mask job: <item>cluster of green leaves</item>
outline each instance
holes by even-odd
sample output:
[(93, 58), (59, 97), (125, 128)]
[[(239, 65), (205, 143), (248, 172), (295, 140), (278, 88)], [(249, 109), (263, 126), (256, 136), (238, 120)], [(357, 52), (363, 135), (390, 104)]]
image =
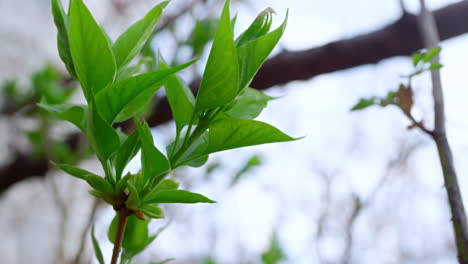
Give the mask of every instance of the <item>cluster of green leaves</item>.
[[(126, 208), (131, 214), (124, 234), (123, 255), (128, 261), (156, 238), (148, 235), (148, 219), (164, 218), (164, 214), (159, 205), (166, 203), (213, 203), (213, 201), (200, 194), (178, 189), (179, 183), (166, 178), (172, 170), (185, 165), (199, 167), (207, 161), (209, 154), (230, 149), (275, 142), (295, 140), (269, 124), (252, 120), (258, 116), (271, 98), (249, 87), (254, 76), (278, 42), (284, 32), (286, 21), (278, 28), (270, 32), (271, 22), (271, 12), (263, 12), (239, 38), (234, 39), (232, 22), (229, 9), (230, 1), (227, 0), (218, 23), (213, 44), (196, 98), (187, 85), (176, 73), (190, 66), (194, 61), (173, 67), (167, 64), (159, 54), (154, 57), (158, 70), (140, 74), (141, 61), (136, 65), (131, 64), (150, 38), (157, 22), (168, 2), (162, 2), (149, 11), (147, 15), (132, 25), (114, 42), (97, 23), (82, 0), (70, 0), (68, 13), (63, 10), (60, 0), (52, 0), (53, 13), (58, 32), (58, 47), (60, 55), (70, 74), (80, 82), (86, 101), (84, 105), (43, 103), (39, 105), (59, 118), (71, 122), (85, 133), (92, 148), (101, 162), (105, 175), (101, 175), (67, 164), (54, 164), (71, 175), (86, 181), (92, 187), (91, 194), (105, 201), (116, 209)], [(146, 123), (135, 118), (157, 91), (164, 85), (176, 125), (176, 135), (174, 141), (167, 146), (167, 156), (154, 145), (151, 131)], [(113, 128), (112, 124), (132, 118), (136, 125), (136, 130), (128, 136)], [(141, 170), (136, 174), (124, 173), (124, 168), (141, 151)], [(115, 219), (109, 228), (109, 238), (113, 243), (117, 224)], [(95, 242), (96, 252), (100, 251)]]
[(410, 115), (411, 109), (413, 105), (413, 94), (411, 86), (411, 82), (412, 78), (425, 72), (442, 68), (443, 66), (437, 62), (432, 62), (439, 54), (441, 50), (440, 46), (426, 51), (420, 51), (411, 56), (414, 69), (411, 74), (404, 76), (408, 80), (407, 84), (400, 84), (398, 90), (388, 92), (385, 97), (379, 97), (361, 98), (357, 104), (351, 109), (353, 111), (365, 109), (365, 108), (376, 105), (384, 107), (390, 105), (394, 105), (400, 108), (405, 114)]

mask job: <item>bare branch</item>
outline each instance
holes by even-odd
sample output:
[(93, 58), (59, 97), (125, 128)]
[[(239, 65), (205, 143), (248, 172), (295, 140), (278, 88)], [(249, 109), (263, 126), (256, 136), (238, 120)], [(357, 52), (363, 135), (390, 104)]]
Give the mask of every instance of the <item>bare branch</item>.
[(101, 201), (97, 199), (94, 199), (93, 204), (93, 206), (87, 222), (83, 231), (82, 232), (80, 239), (80, 245), (73, 262), (74, 264), (78, 264), (85, 263), (82, 259), (84, 254), (86, 245), (88, 240), (89, 240), (88, 235), (91, 229), (93, 224), (96, 217), (97, 212), (99, 208)]
[[(465, 209), (463, 203), (462, 197), (454, 164), (452, 152), (447, 138), (445, 126), (445, 116), (444, 101), (440, 70), (431, 70), (433, 101), (434, 99), (434, 133), (433, 137), (437, 147), (441, 164), (452, 217), (452, 221), (459, 262), (461, 264), (468, 264), (468, 226)], [(421, 8), (421, 12), (419, 18), (420, 29), (427, 49), (438, 47), (440, 39), (436, 23), (432, 14), (427, 8), (424, 0), (420, 0)], [(438, 55), (433, 61), (437, 63), (440, 61)]]

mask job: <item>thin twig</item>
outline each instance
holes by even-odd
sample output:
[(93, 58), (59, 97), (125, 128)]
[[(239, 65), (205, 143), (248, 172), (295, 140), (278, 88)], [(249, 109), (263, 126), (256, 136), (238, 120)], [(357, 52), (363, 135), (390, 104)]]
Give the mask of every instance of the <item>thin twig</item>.
[(74, 264), (81, 264), (85, 249), (87, 241), (89, 240), (88, 235), (89, 231), (90, 231), (96, 216), (99, 207), (100, 201), (101, 200), (95, 199), (94, 199), (93, 203), (93, 207), (89, 216), (88, 221), (85, 226), (84, 230), (82, 232), (80, 239), (80, 246), (74, 259)]
[(377, 196), (381, 190), (385, 185), (396, 168), (406, 167), (409, 160), (409, 158), (420, 145), (420, 143), (418, 142), (407, 146), (401, 146), (396, 157), (388, 162), (384, 170), (385, 172), (378, 182), (372, 190), (369, 196), (364, 200), (360, 199), (357, 195), (353, 195), (353, 208), (349, 217), (346, 224), (346, 234), (345, 247), (341, 263), (346, 264), (351, 263), (352, 254), (354, 238), (353, 233), (354, 227), (359, 216), (363, 214), (375, 201)]
[[(432, 83), (432, 89), (434, 104), (434, 133), (433, 138), (437, 146), (440, 161), (443, 173), (446, 191), (448, 196), (449, 203), (452, 216), (452, 222), (456, 245), (459, 264), (468, 264), (468, 227), (466, 213), (464, 206), (453, 159), (452, 151), (447, 139), (445, 124), (445, 114), (443, 92), (440, 71), (438, 70), (431, 71)], [(420, 28), (425, 44), (426, 48), (430, 49), (438, 46), (440, 39), (433, 15), (427, 8), (424, 0), (420, 0), (421, 10), (419, 21)], [(433, 61), (437, 63), (440, 61), (438, 55)]]

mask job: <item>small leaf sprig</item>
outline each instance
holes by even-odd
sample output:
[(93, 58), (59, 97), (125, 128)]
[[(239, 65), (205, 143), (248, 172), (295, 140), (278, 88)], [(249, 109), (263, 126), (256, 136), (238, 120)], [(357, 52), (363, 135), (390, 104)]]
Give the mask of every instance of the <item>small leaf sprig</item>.
[[(157, 237), (148, 233), (148, 220), (163, 218), (165, 214), (158, 204), (171, 203), (213, 203), (214, 201), (202, 195), (179, 189), (179, 183), (169, 178), (170, 172), (182, 166), (198, 167), (206, 163), (210, 154), (220, 151), (261, 144), (296, 140), (268, 124), (254, 120), (266, 106), (271, 97), (249, 87), (255, 75), (279, 41), (285, 29), (287, 19), (276, 29), (270, 32), (273, 10), (266, 8), (238, 38), (234, 40), (233, 21), (230, 16), (230, 0), (226, 1), (218, 23), (212, 46), (196, 97), (177, 73), (193, 64), (196, 60), (175, 66), (168, 65), (160, 54), (153, 52), (153, 63), (159, 66), (157, 70), (140, 74), (140, 67), (130, 64), (142, 50), (152, 35), (156, 25), (169, 2), (165, 1), (152, 8), (143, 18), (131, 25), (114, 43), (97, 23), (82, 0), (70, 0), (68, 13), (64, 11), (60, 0), (51, 0), (54, 19), (58, 31), (57, 40), (59, 54), (71, 76), (79, 81), (87, 104), (65, 104), (55, 105), (42, 102), (39, 106), (58, 118), (68, 121), (75, 125), (85, 134), (103, 169), (105, 175), (98, 175), (87, 170), (67, 164), (54, 165), (71, 175), (85, 181), (92, 187), (91, 194), (112, 206), (117, 213), (109, 229), (108, 236), (114, 247), (111, 263), (117, 263), (122, 247), (121, 262), (128, 263)], [(135, 118), (161, 86), (165, 88), (176, 126), (175, 139), (166, 147), (167, 156), (154, 145), (152, 133), (146, 122)], [(128, 135), (123, 134), (112, 126), (116, 123), (133, 118), (137, 129)], [(125, 167), (141, 150), (141, 170), (137, 173), (124, 173)], [(106, 262), (93, 234), (93, 245), (100, 263)]]
[(426, 51), (420, 51), (411, 56), (414, 71), (410, 74), (402, 76), (408, 80), (406, 84), (400, 84), (398, 90), (388, 92), (385, 97), (379, 97), (361, 98), (359, 101), (351, 110), (352, 111), (362, 110), (371, 106), (377, 105), (384, 107), (391, 105), (397, 106), (404, 114), (409, 119), (411, 123), (408, 127), (408, 129), (418, 128), (427, 134), (433, 135), (433, 131), (427, 128), (422, 120), (418, 122), (412, 114), (413, 105), (414, 105), (413, 91), (411, 83), (413, 78), (425, 72), (433, 70), (437, 70), (443, 67), (443, 64), (431, 61), (440, 54), (441, 48), (437, 47)]

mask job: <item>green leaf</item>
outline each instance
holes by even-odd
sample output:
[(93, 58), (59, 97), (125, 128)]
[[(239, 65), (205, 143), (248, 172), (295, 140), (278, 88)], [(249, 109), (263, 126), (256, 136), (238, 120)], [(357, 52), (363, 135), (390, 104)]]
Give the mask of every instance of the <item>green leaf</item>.
[[(136, 187), (131, 180), (127, 182), (127, 187), (129, 191), (129, 201), (130, 199), (133, 203), (134, 201), (134, 206), (129, 206), (132, 204), (128, 202), (127, 201), (127, 206), (132, 207), (131, 209), (135, 209), (139, 207), (141, 205), (141, 201), (138, 189)], [(134, 207), (136, 208), (133, 208)]]
[(172, 74), (181, 70), (191, 65), (194, 61), (192, 61), (169, 69), (147, 73), (139, 75), (113, 83), (104, 89), (96, 95), (96, 104), (98, 107), (100, 113), (107, 122), (112, 123), (125, 120), (131, 117), (144, 107), (150, 100), (154, 94), (167, 80)]
[(136, 74), (140, 72), (142, 67), (138, 64), (139, 65), (135, 65), (121, 68), (117, 74), (116, 81), (118, 81), (133, 77)]
[(226, 114), (232, 117), (235, 117), (247, 119), (253, 119), (257, 117), (267, 105), (269, 101), (273, 99), (272, 97), (268, 96), (257, 90), (251, 88), (247, 88), (243, 93), (236, 101), (233, 106), (233, 107), (226, 111)]
[(68, 26), (69, 22), (68, 17), (64, 11), (61, 0), (51, 0), (52, 11), (54, 19), (55, 24), (57, 29), (57, 43), (59, 55), (66, 67), (71, 76), (76, 79), (76, 74), (70, 50), (69, 42), (68, 37)]
[(237, 51), (234, 43), (229, 10), (230, 0), (227, 0), (224, 7), (217, 30), (204, 73), (201, 82), (199, 91), (196, 102), (196, 110), (199, 111), (214, 108), (225, 105), (231, 102), (237, 95), (239, 79), (239, 68), (237, 56)]
[(54, 68), (50, 65), (46, 65), (43, 69), (33, 74), (32, 81), (34, 93), (41, 97), (41, 102), (52, 105), (61, 104), (67, 101), (73, 93), (74, 89), (67, 88), (62, 85), (62, 77), (60, 73)]
[(88, 139), (90, 144), (93, 148), (99, 158), (102, 162), (107, 161), (112, 154), (119, 148), (120, 144), (120, 140), (118, 135), (111, 125), (101, 118), (100, 114), (97, 111), (95, 106), (92, 102), (89, 106), (88, 130)]
[(261, 257), (262, 259), (263, 264), (276, 264), (285, 259), (285, 255), (280, 247), (279, 242), (276, 237), (277, 236), (274, 236), (271, 242), (270, 247), (267, 251), (263, 253)]
[(439, 48), (438, 46), (427, 51), (423, 56), (423, 61), (425, 62), (429, 62), (437, 56), (438, 56), (441, 50), (440, 46)]
[(96, 175), (90, 172), (73, 166), (66, 164), (57, 164), (52, 162), (52, 164), (56, 167), (73, 176), (80, 179), (85, 179), (85, 176), (92, 175)]
[(171, 179), (166, 179), (162, 181), (150, 192), (150, 193), (145, 196), (144, 201), (148, 201), (154, 199), (155, 195), (157, 195), (157, 193), (161, 191), (174, 190), (178, 189), (179, 185), (180, 184)]
[(117, 68), (124, 66), (130, 62), (141, 50), (147, 41), (151, 36), (157, 23), (159, 20), (163, 10), (169, 2), (165, 1), (159, 4), (149, 11), (142, 19), (135, 23), (130, 27), (118, 38), (113, 46), (113, 50), (116, 58)]
[[(171, 160), (171, 165), (172, 163), (174, 169), (181, 166), (186, 165), (194, 167), (199, 167), (206, 163), (209, 157), (204, 153), (208, 146), (208, 136), (206, 132), (199, 137), (190, 145), (188, 149), (186, 149), (179, 159), (175, 160)], [(173, 147), (173, 142), (167, 146), (168, 154)], [(183, 142), (183, 139), (179, 140)]]
[(437, 70), (442, 68), (444, 66), (441, 64), (436, 62), (432, 62), (430, 65), (429, 70)]
[(154, 178), (152, 182), (156, 185), (163, 179), (164, 173), (168, 172), (171, 168), (169, 162), (165, 156), (155, 147), (151, 133), (151, 132), (147, 124), (145, 122), (143, 125), (137, 122), (138, 130), (140, 137), (142, 151), (141, 155), (142, 171), (144, 182), (147, 182), (150, 178)]
[(244, 175), (254, 168), (260, 166), (262, 162), (261, 161), (259, 157), (260, 156), (255, 155), (251, 157), (246, 163), (236, 174), (233, 178), (230, 185), (231, 187), (237, 184), (241, 179)]
[(77, 76), (81, 84), (86, 99), (90, 101), (92, 97), (109, 84), (113, 82), (116, 72), (116, 62), (110, 44), (106, 35), (94, 19), (82, 0), (73, 0), (70, 4), (70, 22), (68, 35), (71, 53)]
[(413, 56), (412, 54), (412, 62), (414, 67), (416, 67), (423, 58), (423, 54), (419, 52), (417, 54), (416, 52)]
[(142, 251), (149, 245), (152, 243), (157, 236), (158, 235), (152, 235), (154, 236), (149, 236), (145, 244), (143, 244), (140, 246), (142, 247), (137, 250), (132, 251), (124, 248), (121, 258), (121, 261), (126, 260), (121, 264), (125, 263), (126, 264), (132, 264), (131, 259)]
[(228, 118), (216, 121), (209, 126), (209, 145), (205, 152), (207, 154), (225, 150), (249, 146), (278, 142), (292, 141), (296, 139), (285, 134), (276, 128), (268, 124), (259, 121), (236, 118)]
[(249, 86), (255, 75), (266, 60), (283, 35), (287, 22), (288, 16), (287, 14), (285, 19), (281, 26), (275, 30), (254, 40), (247, 42), (243, 45), (238, 48), (238, 56), (240, 73), (239, 82), (239, 90), (241, 91)]
[(272, 14), (275, 13), (273, 9), (267, 8), (259, 14), (246, 31), (243, 32), (236, 40), (236, 46), (238, 47), (244, 44), (249, 41), (254, 40), (262, 36), (267, 33), (270, 29), (272, 21)]
[(122, 192), (123, 192), (127, 185), (128, 180), (129, 180), (132, 175), (129, 171), (123, 178), (122, 178), (117, 182), (116, 187), (116, 193), (119, 194)]
[(377, 104), (377, 102), (376, 98), (371, 98), (367, 99), (365, 98), (361, 98), (357, 104), (351, 109), (351, 111), (355, 111), (364, 109), (366, 108)]
[(150, 217), (156, 219), (161, 219), (165, 217), (164, 212), (159, 207), (150, 205), (144, 205), (138, 208), (138, 209)]
[(70, 122), (86, 133), (87, 129), (87, 109), (86, 105), (61, 104), (59, 105), (48, 105), (43, 103), (39, 103), (38, 106), (43, 109), (49, 112), (56, 117)]
[(91, 234), (92, 238), (92, 242), (96, 257), (99, 263), (100, 264), (105, 264), (104, 258), (98, 242), (95, 236), (94, 227), (94, 225), (93, 225)]
[(96, 175), (90, 174), (92, 175), (85, 175), (84, 178), (88, 183), (89, 185), (98, 191), (103, 192), (101, 193), (113, 194), (113, 189), (112, 185), (108, 181), (101, 177)]
[(130, 251), (141, 251), (146, 245), (148, 238), (148, 221), (144, 221), (139, 219), (134, 215), (129, 217), (126, 228), (122, 245), (123, 248)]
[[(140, 252), (147, 245), (146, 243), (148, 240), (148, 222), (139, 219), (134, 215), (129, 216), (126, 226), (122, 246), (126, 250), (133, 252), (137, 251)], [(111, 243), (114, 243), (117, 230), (118, 222), (118, 215), (116, 215), (110, 225), (108, 231), (108, 238)]]
[[(195, 102), (195, 99), (192, 92), (189, 86), (180, 78), (175, 74), (170, 76), (165, 84), (165, 89), (168, 100), (177, 126), (180, 130), (184, 125), (188, 125), (191, 121), (193, 114)], [(159, 55), (159, 63), (162, 69), (168, 69), (168, 66), (160, 54)]]
[(139, 136), (137, 132), (133, 132), (132, 134), (127, 137), (127, 138), (122, 144), (118, 150), (116, 155), (115, 162), (115, 169), (117, 177), (117, 179), (119, 179), (128, 163), (133, 159), (138, 152), (140, 148), (140, 145)]
[(151, 203), (217, 203), (209, 199), (203, 195), (183, 190), (168, 190), (166, 191), (160, 191), (153, 195), (152, 195), (151, 199), (148, 199), (144, 202)]
[(207, 18), (203, 20), (197, 20), (195, 23), (194, 28), (189, 37), (186, 43), (188, 45), (193, 49), (192, 55), (197, 56), (202, 55), (204, 49), (207, 44), (214, 38), (219, 20), (216, 18)]
[(179, 185), (179, 183), (172, 179), (166, 179), (162, 181), (155, 187), (155, 191), (172, 190), (178, 189)]
[(209, 159), (209, 156), (207, 155), (205, 155), (197, 159), (191, 160), (187, 162), (184, 164), (182, 165), (185, 165), (196, 168), (200, 167), (206, 164)]

